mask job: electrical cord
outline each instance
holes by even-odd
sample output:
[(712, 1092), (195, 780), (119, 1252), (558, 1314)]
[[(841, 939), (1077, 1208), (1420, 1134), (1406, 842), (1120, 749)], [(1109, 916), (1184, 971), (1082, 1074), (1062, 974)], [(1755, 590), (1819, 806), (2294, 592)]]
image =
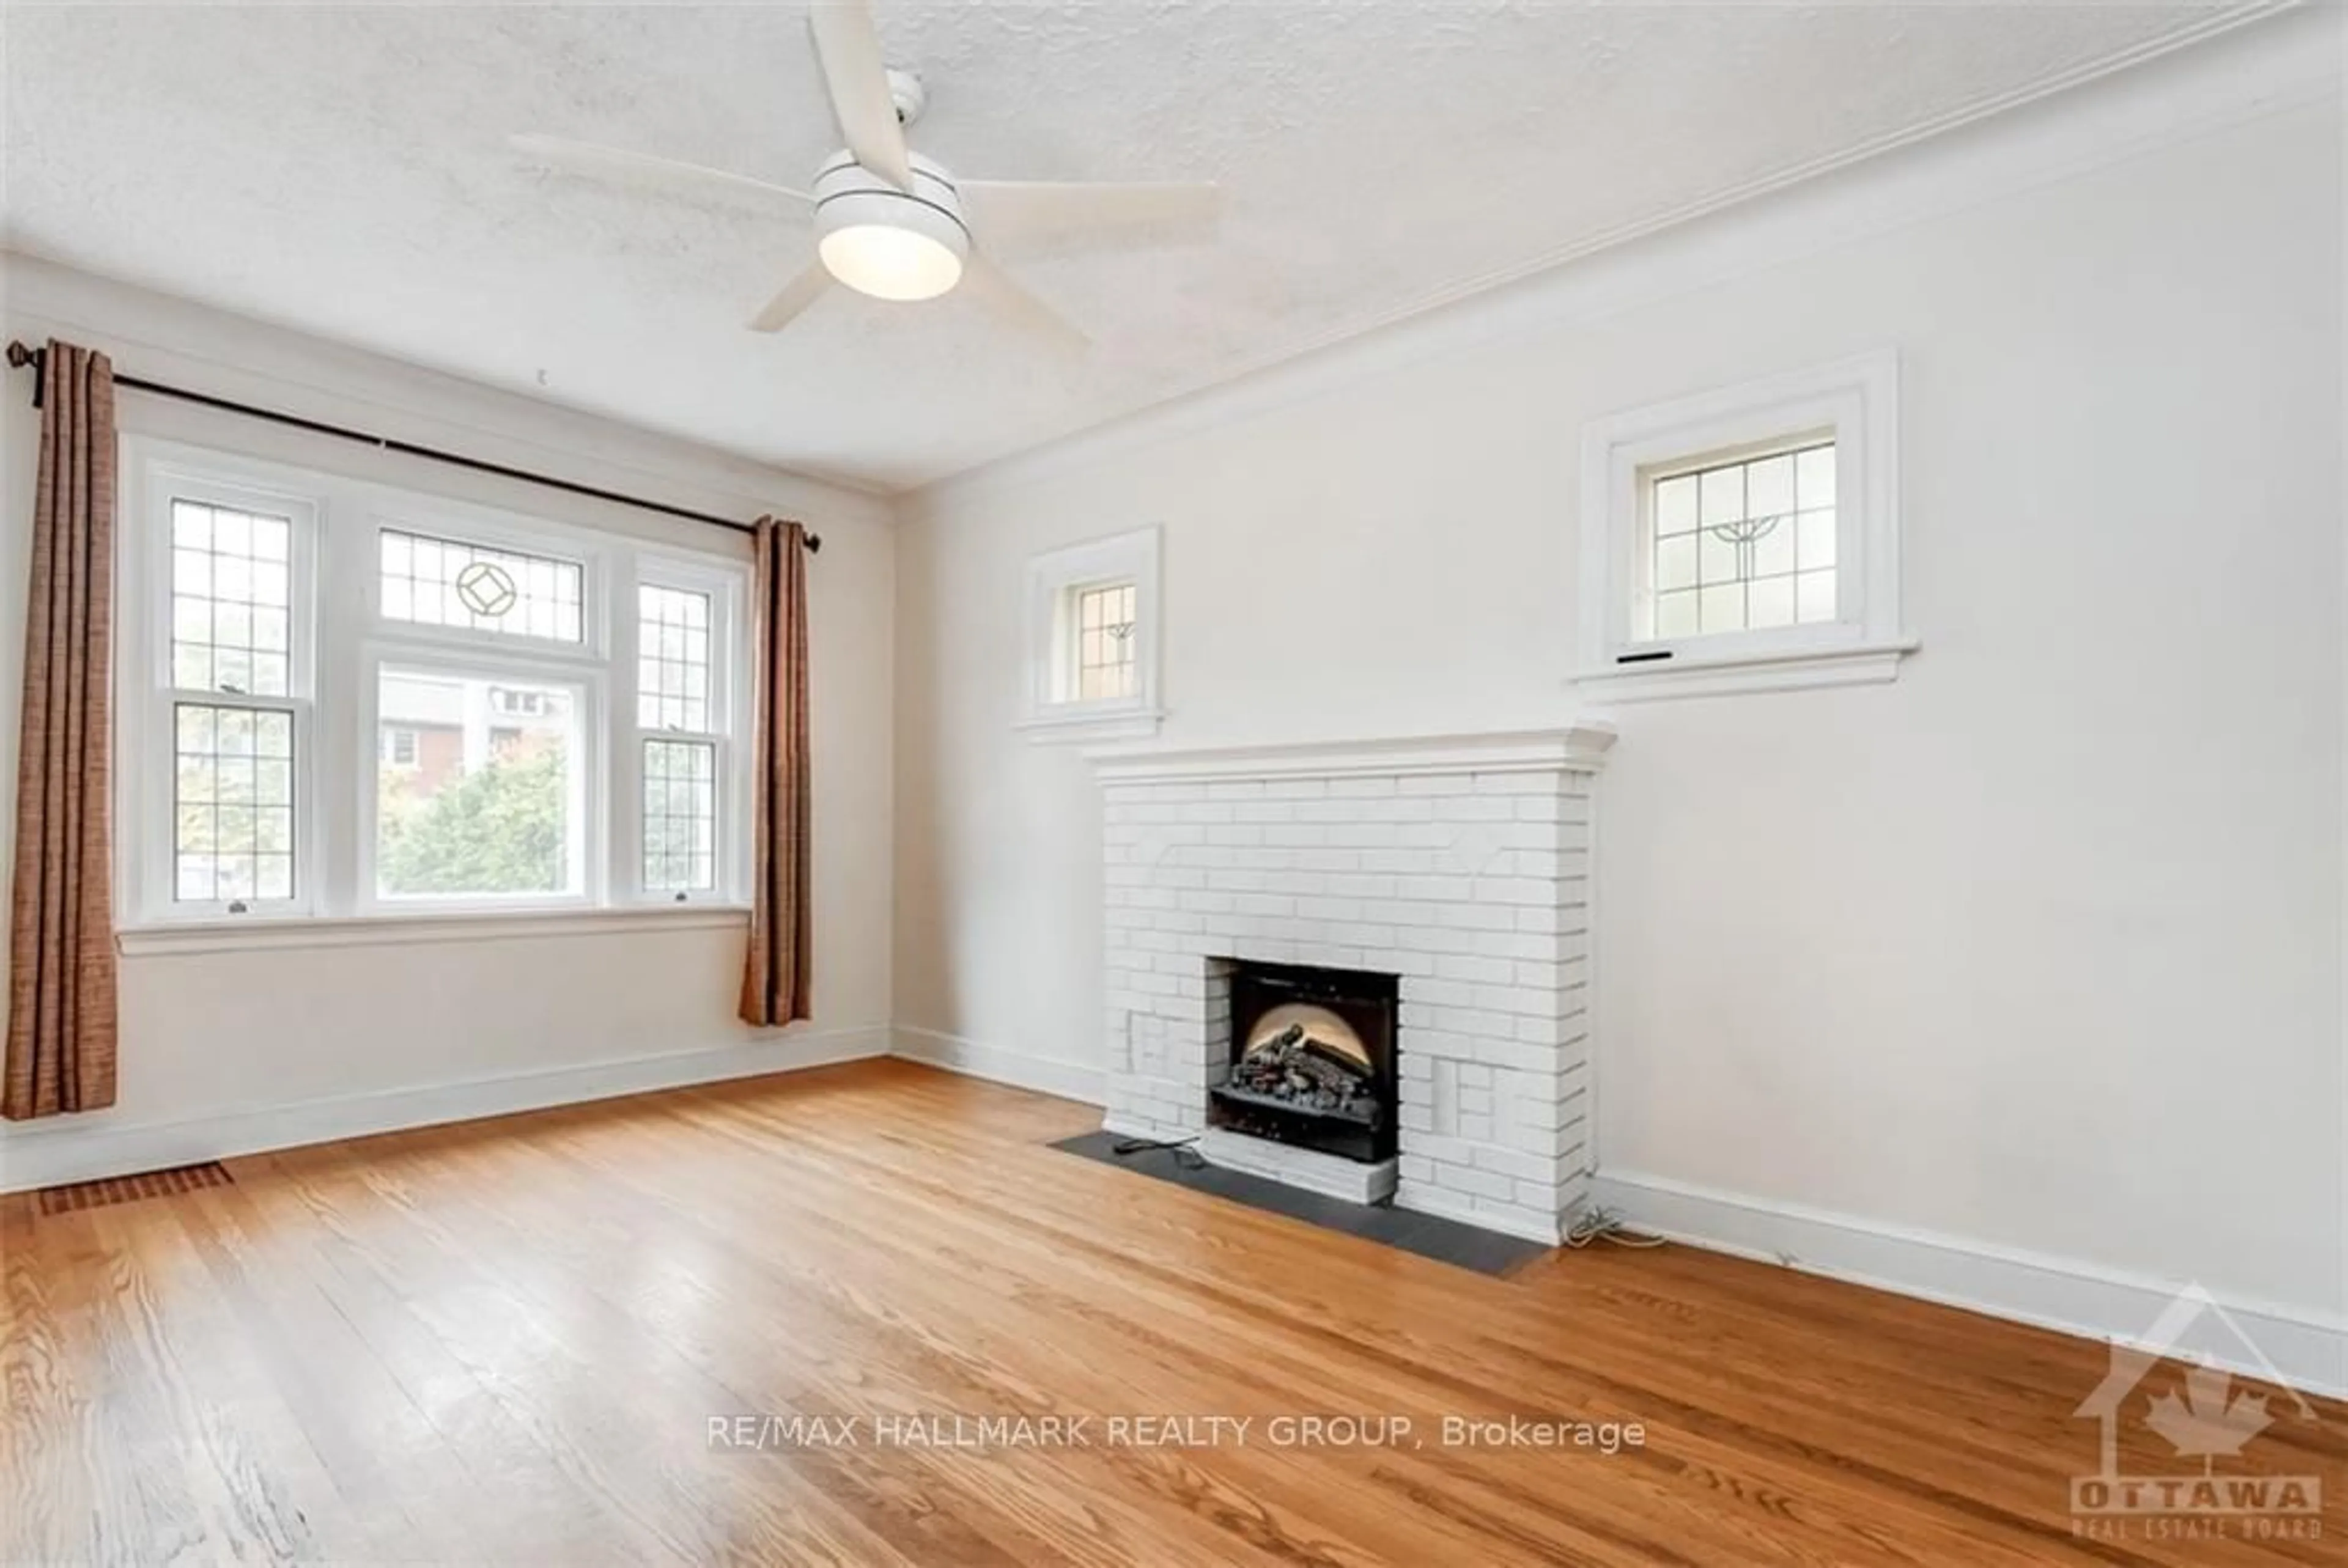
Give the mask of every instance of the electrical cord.
[(1124, 1138), (1112, 1145), (1112, 1153), (1120, 1158), (1137, 1153), (1163, 1151), (1172, 1153), (1178, 1166), (1187, 1170), (1202, 1169), (1206, 1163), (1204, 1158), (1193, 1146), (1198, 1140), (1194, 1137), (1170, 1141), (1158, 1141), (1138, 1138)]
[(1636, 1234), (1629, 1230), (1623, 1217), (1616, 1211), (1594, 1206), (1579, 1214), (1566, 1233), (1562, 1243), (1567, 1247), (1576, 1249), (1585, 1248), (1601, 1240), (1616, 1245), (1638, 1249), (1659, 1247), (1665, 1245), (1664, 1238)]

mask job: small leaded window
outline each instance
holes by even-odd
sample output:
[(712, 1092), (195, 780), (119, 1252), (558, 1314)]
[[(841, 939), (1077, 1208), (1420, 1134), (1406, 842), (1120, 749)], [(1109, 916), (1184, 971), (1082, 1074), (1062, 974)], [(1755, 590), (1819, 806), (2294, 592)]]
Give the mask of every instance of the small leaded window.
[(1075, 698), (1081, 702), (1126, 699), (1136, 691), (1136, 586), (1130, 582), (1086, 586), (1075, 590)]
[(1154, 526), (1043, 552), (1027, 562), (1028, 596), (1025, 642), (1027, 702), (1022, 726), (1035, 740), (1065, 741), (1137, 737), (1155, 733), (1159, 721), (1158, 669), (1159, 530)]
[(1650, 623), (1634, 630), (1641, 640), (1683, 638), (1833, 621), (1837, 614), (1836, 447), (1831, 438), (1760, 456), (1669, 472), (1648, 479)]
[(1577, 684), (1587, 695), (1622, 701), (1892, 682), (1916, 643), (1902, 623), (1897, 355), (1887, 350), (1608, 415), (1585, 424), (1581, 435)]

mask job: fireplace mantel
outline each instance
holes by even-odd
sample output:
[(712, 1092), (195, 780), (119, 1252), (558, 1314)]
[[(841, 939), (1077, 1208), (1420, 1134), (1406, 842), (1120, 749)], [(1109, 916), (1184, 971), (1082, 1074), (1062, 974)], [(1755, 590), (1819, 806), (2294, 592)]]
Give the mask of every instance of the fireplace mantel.
[(1155, 746), (1103, 748), (1086, 753), (1104, 784), (1307, 777), (1421, 776), (1436, 774), (1598, 771), (1617, 737), (1612, 726), (1593, 720), (1555, 729), (1181, 749)]

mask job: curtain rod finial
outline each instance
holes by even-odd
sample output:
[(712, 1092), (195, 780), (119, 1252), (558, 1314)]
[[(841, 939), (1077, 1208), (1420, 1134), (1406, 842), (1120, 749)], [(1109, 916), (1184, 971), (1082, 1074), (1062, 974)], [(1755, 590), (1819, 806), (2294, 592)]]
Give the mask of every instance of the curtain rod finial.
[(42, 350), (30, 347), (19, 340), (11, 340), (6, 346), (7, 364), (12, 369), (39, 364), (45, 356)]

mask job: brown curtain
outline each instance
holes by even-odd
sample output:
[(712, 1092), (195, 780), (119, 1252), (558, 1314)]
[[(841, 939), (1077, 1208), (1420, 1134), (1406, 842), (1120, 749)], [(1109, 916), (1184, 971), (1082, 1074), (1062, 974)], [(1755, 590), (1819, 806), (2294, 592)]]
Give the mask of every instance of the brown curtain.
[(107, 356), (51, 340), (43, 361), (41, 442), (34, 515), (12, 883), (9, 1011), (0, 1115), (22, 1119), (102, 1108), (115, 1101), (117, 1021), (110, 866), (110, 614), (117, 462), (113, 373)]
[(756, 730), (754, 907), (738, 1016), (752, 1025), (777, 1025), (810, 1017), (811, 913), (808, 655), (805, 534), (801, 524), (762, 518), (757, 525), (754, 583), (754, 659), (757, 714)]

